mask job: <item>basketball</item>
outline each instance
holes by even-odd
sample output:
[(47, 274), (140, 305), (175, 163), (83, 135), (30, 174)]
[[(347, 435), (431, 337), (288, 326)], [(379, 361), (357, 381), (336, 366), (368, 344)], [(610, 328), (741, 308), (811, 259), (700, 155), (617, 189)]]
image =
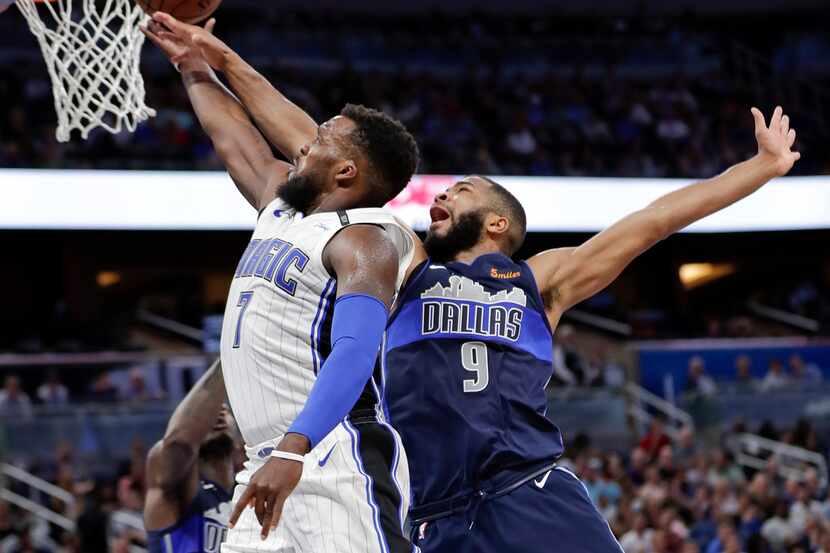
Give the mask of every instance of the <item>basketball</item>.
[(196, 23), (204, 20), (212, 14), (220, 5), (222, 0), (181, 0), (170, 2), (163, 0), (136, 0), (136, 3), (146, 12), (151, 15), (158, 10), (168, 13), (180, 21), (188, 23)]

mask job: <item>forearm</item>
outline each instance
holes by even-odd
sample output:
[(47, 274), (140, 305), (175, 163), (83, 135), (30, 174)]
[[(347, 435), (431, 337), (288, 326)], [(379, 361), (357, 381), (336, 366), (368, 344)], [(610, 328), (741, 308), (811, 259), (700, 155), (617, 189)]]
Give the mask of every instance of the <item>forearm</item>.
[(680, 189), (660, 197), (640, 212), (642, 217), (653, 218), (655, 224), (659, 226), (661, 236), (665, 237), (682, 229), (694, 222), (720, 210), (750, 195), (776, 176), (775, 161), (761, 155), (757, 155), (749, 160), (736, 164), (720, 175)]
[(212, 140), (219, 140), (230, 125), (247, 126), (252, 124), (242, 105), (218, 79), (213, 71), (207, 64), (201, 63), (187, 64), (183, 63), (181, 67), (181, 77), (190, 101), (202, 128)]
[(264, 77), (232, 50), (228, 49), (225, 53), (227, 62), (224, 68), (224, 72), (232, 89), (268, 140), (272, 144), (290, 160), (296, 158), (304, 145), (314, 140), (317, 132), (317, 124), (308, 114), (287, 98)]
[[(361, 294), (351, 294), (336, 300), (332, 325), (332, 350), (322, 367), (302, 411), (291, 425), (287, 438), (295, 442), (298, 434), (307, 438), (307, 443), (298, 442), (312, 449), (336, 426), (346, 417), (357, 401), (372, 374), (388, 316), (387, 308), (380, 299)], [(282, 443), (280, 449), (289, 450), (289, 443)]]
[(217, 154), (223, 162), (229, 174), (246, 200), (257, 209), (261, 208), (270, 179), (276, 174), (277, 161), (259, 131), (253, 124), (242, 106), (232, 93), (225, 88), (207, 64), (198, 62), (187, 65), (182, 64), (182, 78), (192, 105), (202, 127), (210, 138)]
[(172, 415), (167, 427), (164, 438), (164, 444), (177, 443), (198, 449), (204, 439), (215, 425), (226, 396), (220, 361), (217, 359), (189, 392), (177, 407)]

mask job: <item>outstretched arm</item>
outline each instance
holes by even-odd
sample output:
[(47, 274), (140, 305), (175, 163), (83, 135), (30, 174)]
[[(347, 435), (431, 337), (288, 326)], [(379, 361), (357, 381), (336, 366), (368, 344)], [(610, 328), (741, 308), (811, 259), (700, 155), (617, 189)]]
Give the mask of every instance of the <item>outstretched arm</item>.
[[(201, 125), (212, 141), (215, 149), (241, 193), (254, 208), (260, 209), (273, 199), (277, 186), (285, 180), (292, 165), (276, 160), (268, 145), (250, 119), (241, 104), (220, 82), (207, 62), (192, 48), (159, 22), (165, 14), (158, 14), (142, 31), (153, 42), (178, 66), (189, 98)], [(213, 28), (214, 20), (210, 20), (205, 27), (207, 33)]]
[(662, 196), (644, 208), (627, 216), (578, 247), (557, 249), (541, 253), (528, 260), (547, 305), (549, 318), (555, 324), (565, 310), (598, 292), (612, 282), (632, 260), (661, 240), (687, 226), (748, 196), (775, 177), (786, 175), (801, 155), (791, 150), (796, 137), (795, 130), (789, 128), (789, 117), (777, 106), (768, 127), (760, 111), (753, 107), (758, 152), (753, 158), (735, 165), (720, 175), (691, 185)]
[(262, 527), (261, 534), (263, 538), (278, 524), (284, 502), (299, 481), (304, 465), (296, 460), (277, 457), (282, 453), (304, 455), (324, 439), (344, 418), (355, 404), (372, 373), (388, 317), (388, 309), (394, 295), (398, 269), (398, 253), (383, 229), (367, 225), (355, 225), (343, 229), (329, 242), (323, 253), (323, 260), (329, 271), (336, 276), (338, 297), (335, 303), (331, 331), (331, 352), (323, 364), (303, 409), (294, 421), (271, 459), (253, 475), (247, 487), (235, 506), (229, 522), (233, 525), (246, 507), (252, 506)]
[(264, 77), (221, 40), (212, 34), (212, 29), (183, 23), (164, 13), (158, 13), (153, 17), (173, 31), (179, 38), (192, 44), (213, 69), (223, 72), (232, 89), (269, 142), (291, 161), (299, 155), (301, 148), (314, 140), (317, 134), (317, 124), (308, 114), (287, 98)]
[(228, 422), (223, 418), (219, 421), (225, 398), (225, 387), (220, 364), (218, 358), (176, 408), (168, 424), (164, 438), (153, 446), (148, 454), (146, 476), (148, 490), (145, 508), (145, 525), (149, 530), (163, 528), (175, 523), (181, 514), (181, 510), (194, 498), (199, 486), (198, 463), (199, 448), (210, 432)]

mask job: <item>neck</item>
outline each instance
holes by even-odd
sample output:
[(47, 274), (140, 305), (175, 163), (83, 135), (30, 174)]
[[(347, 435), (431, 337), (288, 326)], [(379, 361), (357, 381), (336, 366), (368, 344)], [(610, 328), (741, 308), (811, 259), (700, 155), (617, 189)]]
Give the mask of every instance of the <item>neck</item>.
[(465, 263), (470, 264), (477, 258), (483, 255), (495, 253), (502, 253), (501, 250), (496, 243), (491, 240), (486, 240), (478, 243), (469, 249), (459, 252), (455, 255), (453, 260)]
[(339, 190), (329, 194), (323, 195), (314, 202), (308, 209), (307, 215), (316, 213), (331, 212), (341, 210), (353, 209), (357, 207), (380, 207), (371, 202), (359, 199), (355, 200), (351, 195), (342, 194)]
[(232, 491), (234, 483), (234, 470), (233, 461), (231, 455), (227, 457), (210, 461), (200, 461), (200, 476), (211, 481), (216, 483), (228, 492)]

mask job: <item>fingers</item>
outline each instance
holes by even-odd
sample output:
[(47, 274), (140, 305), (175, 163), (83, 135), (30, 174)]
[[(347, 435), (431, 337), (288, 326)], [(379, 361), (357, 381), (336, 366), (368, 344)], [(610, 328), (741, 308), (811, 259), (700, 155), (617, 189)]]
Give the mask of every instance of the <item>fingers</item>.
[(261, 522), (262, 526), (261, 537), (264, 541), (268, 536), (272, 528), (276, 528), (280, 520), (283, 507), (285, 501), (285, 497), (273, 496), (269, 498), (267, 511), (264, 518)]
[(787, 134), (787, 147), (790, 148), (793, 146), (796, 139), (796, 130), (794, 129), (790, 129)]
[(790, 130), (790, 120), (788, 115), (783, 115), (782, 119), (781, 120), (781, 129), (780, 131), (782, 135), (787, 135), (789, 130)]
[(270, 506), (270, 501), (266, 505), (266, 500), (270, 498), (264, 493), (260, 492), (255, 494), (255, 512), (257, 519), (261, 525), (263, 525), (263, 521), (267, 511)]
[(165, 26), (176, 33), (185, 32), (187, 31), (187, 25), (179, 21), (165, 12), (158, 11), (153, 14), (153, 20)]
[(150, 41), (158, 47), (163, 49), (163, 45), (161, 39), (151, 31), (151, 30), (144, 26), (139, 29)]
[(253, 498), (253, 487), (248, 486), (236, 504), (229, 520), (229, 526), (232, 528), (238, 520), (240, 515), (249, 504)]
[(781, 121), (783, 114), (783, 110), (781, 106), (776, 106), (776, 107), (770, 120), (770, 124), (769, 126), (770, 130), (775, 130), (780, 132), (780, 127)]
[(216, 23), (216, 19), (211, 17), (205, 25), (205, 29), (208, 33), (212, 34)]
[(751, 110), (755, 123), (755, 128), (756, 132), (766, 128), (766, 124), (764, 116), (762, 112), (756, 107), (752, 107)]

